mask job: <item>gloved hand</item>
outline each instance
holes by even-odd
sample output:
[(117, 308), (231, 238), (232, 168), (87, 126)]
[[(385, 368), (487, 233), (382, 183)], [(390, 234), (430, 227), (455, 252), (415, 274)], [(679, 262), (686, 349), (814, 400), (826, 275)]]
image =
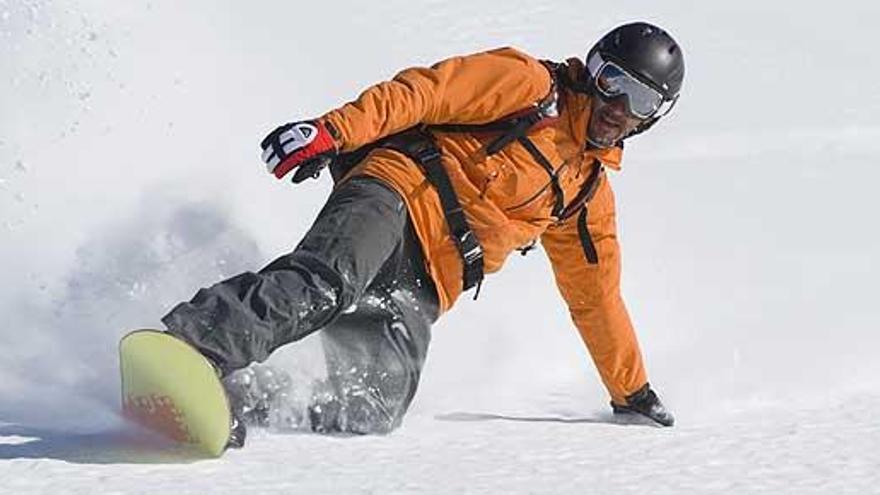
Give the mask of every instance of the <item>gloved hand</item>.
[(262, 140), (261, 145), (263, 150), (262, 159), (267, 165), (270, 173), (281, 179), (293, 169), (298, 168), (292, 179), (294, 183), (298, 183), (310, 177), (316, 176), (321, 170), (331, 163), (333, 158), (338, 154), (335, 142), (327, 128), (321, 121), (314, 120), (284, 124), (275, 129)]

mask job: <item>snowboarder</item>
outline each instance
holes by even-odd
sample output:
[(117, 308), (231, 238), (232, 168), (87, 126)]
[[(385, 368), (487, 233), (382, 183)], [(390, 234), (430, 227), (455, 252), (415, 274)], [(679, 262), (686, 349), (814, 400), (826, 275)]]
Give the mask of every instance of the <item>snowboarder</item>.
[[(308, 233), (296, 248), (255, 273), (243, 273), (198, 292), (191, 301), (179, 304), (163, 320), (169, 332), (198, 348), (224, 375), (268, 358), (273, 351), (319, 330), (326, 350), (330, 388), (309, 407), (312, 430), (323, 432), (384, 433), (397, 427), (414, 396), (429, 343), (431, 326), (467, 289), (478, 293), (484, 274), (498, 271), (510, 253), (540, 241), (548, 254), (563, 298), (609, 392), (614, 413), (643, 416), (669, 427), (674, 419), (649, 385), (639, 346), (619, 290), (620, 264), (613, 195), (607, 169), (619, 170), (624, 141), (650, 128), (673, 108), (684, 78), (684, 57), (678, 44), (661, 28), (639, 21), (614, 28), (589, 51), (584, 62), (574, 57), (563, 63), (540, 61), (511, 47), (445, 60), (427, 68), (411, 68), (365, 90), (357, 99), (318, 118), (281, 125), (262, 140), (263, 159), (278, 180), (293, 172), (294, 183), (316, 175), (328, 166), (337, 184)], [(234, 429), (232, 443), (243, 442), (244, 429)]]

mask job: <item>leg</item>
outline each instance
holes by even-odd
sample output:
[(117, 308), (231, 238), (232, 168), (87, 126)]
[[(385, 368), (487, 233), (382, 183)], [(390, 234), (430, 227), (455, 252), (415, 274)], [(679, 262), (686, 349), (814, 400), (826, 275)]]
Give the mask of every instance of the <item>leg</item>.
[(355, 311), (344, 315), (320, 332), (327, 362), (328, 379), (317, 387), (308, 411), (312, 429), (319, 432), (338, 432), (362, 434), (387, 433), (398, 427), (415, 394), (430, 340), (430, 325), (437, 319), (438, 305), (435, 288), (426, 273), (415, 235), (408, 229), (406, 239), (387, 263), (377, 280), (358, 303)]
[(304, 239), (293, 252), (279, 258), (257, 273), (244, 273), (199, 291), (190, 302), (180, 304), (162, 319), (170, 332), (191, 343), (216, 362), (225, 374), (256, 361), (263, 361), (278, 347), (297, 340), (332, 322), (347, 308), (360, 298), (403, 238), (407, 217), (405, 205), (397, 193), (376, 179), (359, 176), (340, 186), (332, 195)]

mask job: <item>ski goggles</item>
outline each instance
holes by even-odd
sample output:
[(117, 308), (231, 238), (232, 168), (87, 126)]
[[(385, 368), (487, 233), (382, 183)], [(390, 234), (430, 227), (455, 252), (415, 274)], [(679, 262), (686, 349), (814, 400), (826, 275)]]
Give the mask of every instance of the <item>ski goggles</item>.
[(661, 117), (667, 114), (675, 104), (677, 96), (671, 99), (666, 98), (662, 93), (643, 82), (614, 62), (603, 60), (599, 54), (595, 53), (588, 61), (587, 68), (596, 89), (601, 96), (607, 99), (613, 99), (625, 95), (628, 110), (634, 117), (643, 120), (653, 117)]

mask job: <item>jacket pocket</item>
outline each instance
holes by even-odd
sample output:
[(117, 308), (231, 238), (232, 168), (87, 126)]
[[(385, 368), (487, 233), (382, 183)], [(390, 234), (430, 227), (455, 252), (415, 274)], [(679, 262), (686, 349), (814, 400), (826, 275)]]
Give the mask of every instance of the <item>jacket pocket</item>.
[(578, 218), (577, 223), (578, 233), (585, 256), (589, 264), (598, 264), (598, 255), (594, 244), (587, 227), (587, 217), (588, 213), (586, 205), (584, 206)]

